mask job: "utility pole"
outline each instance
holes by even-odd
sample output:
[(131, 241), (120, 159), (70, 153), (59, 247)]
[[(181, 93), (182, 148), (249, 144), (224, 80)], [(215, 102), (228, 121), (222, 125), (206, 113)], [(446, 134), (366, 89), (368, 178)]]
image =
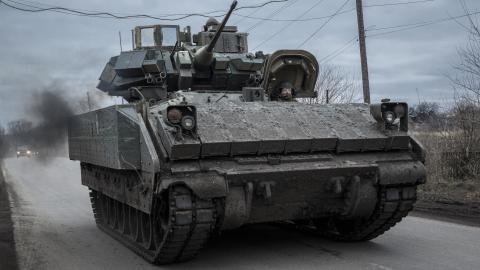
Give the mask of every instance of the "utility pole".
[(362, 75), (363, 93), (364, 99), (364, 103), (370, 104), (370, 91), (369, 82), (368, 69), (366, 49), (365, 34), (364, 22), (363, 13), (363, 5), (362, 0), (356, 0), (357, 21), (358, 25), (358, 32), (360, 52), (361, 63)]

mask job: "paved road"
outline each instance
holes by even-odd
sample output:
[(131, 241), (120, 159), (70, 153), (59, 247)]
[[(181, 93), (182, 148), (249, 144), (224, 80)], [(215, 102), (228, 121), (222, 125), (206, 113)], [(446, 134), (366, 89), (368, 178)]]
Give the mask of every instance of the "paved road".
[(409, 217), (385, 235), (366, 243), (347, 244), (331, 242), (299, 232), (266, 225), (253, 226), (237, 231), (226, 233), (221, 237), (210, 242), (194, 261), (165, 267), (154, 267), (96, 228), (92, 215), (86, 187), (80, 185), (79, 164), (65, 159), (56, 159), (47, 164), (24, 158), (6, 160), (7, 180), (10, 186), (10, 196), (13, 201), (13, 217), (17, 250), (21, 269), (219, 269), (382, 269), (480, 269), (480, 228), (461, 225), (414, 217)]

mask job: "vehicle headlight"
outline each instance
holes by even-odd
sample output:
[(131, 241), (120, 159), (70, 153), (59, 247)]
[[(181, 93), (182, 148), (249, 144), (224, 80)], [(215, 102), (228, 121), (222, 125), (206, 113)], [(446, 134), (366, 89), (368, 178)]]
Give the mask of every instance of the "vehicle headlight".
[(182, 113), (179, 109), (175, 108), (171, 108), (167, 113), (167, 117), (168, 121), (172, 123), (173, 124), (177, 124), (181, 122), (182, 120)]
[(28, 149), (26, 153), (28, 154), (31, 154), (31, 151), (29, 150)]
[(17, 154), (20, 154), (20, 151), (17, 151)]
[(390, 100), (382, 100), (382, 103), (370, 105), (370, 112), (371, 114), (377, 122), (383, 124), (385, 130), (401, 131), (408, 132), (408, 105), (403, 102), (390, 102)]
[(181, 124), (183, 129), (191, 131), (195, 126), (195, 120), (193, 116), (186, 116), (182, 118)]
[(165, 122), (169, 123), (168, 124), (181, 127), (182, 130), (196, 132), (196, 110), (195, 106), (191, 105), (183, 104), (173, 105), (168, 107), (162, 114), (166, 116)]

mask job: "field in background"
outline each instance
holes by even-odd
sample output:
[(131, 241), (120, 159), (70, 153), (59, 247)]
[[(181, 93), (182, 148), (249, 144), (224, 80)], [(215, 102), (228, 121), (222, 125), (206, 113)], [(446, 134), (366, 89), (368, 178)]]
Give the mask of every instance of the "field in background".
[(421, 141), (427, 152), (427, 183), (419, 188), (419, 199), (416, 210), (444, 214), (451, 216), (461, 216), (469, 218), (480, 218), (480, 148), (472, 147), (464, 147), (463, 137), (461, 132), (450, 132), (434, 131), (428, 130), (414, 132), (413, 135)]

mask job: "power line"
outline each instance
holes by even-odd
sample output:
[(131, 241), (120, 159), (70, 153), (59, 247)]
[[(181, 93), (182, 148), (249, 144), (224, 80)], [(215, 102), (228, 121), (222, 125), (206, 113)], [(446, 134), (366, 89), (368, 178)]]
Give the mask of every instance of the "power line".
[(347, 42), (342, 46), (333, 51), (329, 54), (325, 56), (318, 61), (319, 63), (319, 64), (330, 61), (337, 57), (347, 49), (353, 45), (354, 45), (356, 40), (358, 40), (358, 36), (355, 36)]
[[(245, 6), (234, 9), (236, 10), (247, 9), (260, 8), (271, 4), (278, 3), (287, 2), (291, 0), (271, 0), (260, 4), (248, 6)], [(225, 10), (224, 12), (226, 12)]]
[(303, 46), (305, 44), (312, 38), (329, 23), (334, 17), (338, 15), (338, 13), (342, 11), (345, 6), (350, 2), (350, 0), (346, 0), (334, 14), (319, 27), (300, 44), (297, 48), (299, 48)]
[[(233, 25), (238, 25), (238, 24), (246, 19), (245, 17), (241, 17), (241, 18), (233, 23)], [(250, 16), (256, 13), (262, 9), (260, 8), (256, 8), (258, 9), (255, 9), (247, 15)]]
[[(263, 7), (272, 4), (286, 2), (291, 1), (289, 0), (272, 0), (254, 5), (240, 7), (233, 9), (236, 11), (244, 9), (255, 9)], [(183, 16), (193, 14), (191, 13), (167, 13), (163, 14), (160, 14), (160, 17)], [(212, 10), (214, 11), (203, 12), (199, 13), (205, 15), (217, 13), (225, 13), (229, 10)], [(53, 6), (34, 1), (22, 0), (23, 2), (40, 4), (51, 8), (55, 8), (55, 6)], [(92, 13), (99, 12), (101, 11), (96, 11), (81, 9), (72, 9), (72, 10), (88, 12)], [(127, 13), (119, 13), (115, 12), (115, 13), (111, 12), (112, 14), (121, 15), (130, 15)], [(6, 1), (15, 2), (12, 0), (8, 0)], [(224, 15), (220, 15), (218, 16), (222, 16)]]
[[(168, 21), (176, 21), (185, 19), (191, 17), (220, 17), (224, 16), (225, 10), (216, 10), (199, 13), (167, 13), (156, 16), (145, 14), (138, 14), (118, 13), (68, 8), (67, 7), (53, 6), (34, 1), (28, 1), (0, 0), (0, 5), (2, 4), (13, 9), (25, 12), (48, 12), (48, 11), (61, 13), (69, 15), (115, 19), (128, 19), (143, 18)], [(307, 21), (327, 19), (335, 15), (331, 15), (300, 19), (275, 19), (267, 17), (256, 17), (250, 16), (257, 12), (253, 12), (247, 15), (235, 13), (232, 14), (244, 18), (262, 21), (283, 21), (287, 22), (298, 21)], [(365, 5), (366, 8), (392, 6), (416, 4), (436, 1), (434, 0), (418, 0), (416, 1), (411, 1), (380, 4)], [(291, 0), (272, 0), (255, 5), (240, 7), (236, 9), (236, 11), (244, 9), (257, 9), (271, 4), (287, 2)], [(337, 15), (349, 13), (356, 9), (351, 9), (335, 14)], [(20, 7), (15, 5), (21, 5), (31, 8), (29, 9)], [(176, 16), (176, 18), (168, 18)], [(43, 7), (37, 5), (39, 5), (45, 6)]]
[[(19, 2), (12, 0), (7, 0), (10, 2), (27, 7), (38, 9), (42, 7), (35, 6), (32, 4), (37, 4), (45, 6), (49, 6), (48, 5), (33, 1), (24, 1), (25, 3)], [(85, 16), (85, 15), (74, 13), (68, 11), (60, 10), (50, 10), (53, 12), (70, 15), (79, 16)], [(90, 17), (106, 18), (108, 17), (103, 16), (93, 16), (93, 15)], [(0, 4), (2, 4), (2, 1), (0, 1)], [(31, 3), (29, 4), (25, 4), (27, 3)]]
[[(302, 19), (273, 19), (267, 18), (255, 17), (243, 15), (236, 14), (234, 13), (236, 15), (242, 17), (249, 18), (247, 19), (260, 20), (276, 22), (302, 22), (320, 20), (327, 19), (332, 17), (335, 15), (334, 14), (317, 17), (306, 18)], [(354, 8), (352, 9), (346, 10), (339, 13), (334, 16), (339, 15), (352, 12), (356, 10)]]
[[(95, 17), (106, 18), (123, 19), (142, 18), (146, 18), (158, 20), (170, 21), (174, 21), (184, 19), (190, 17), (195, 16), (210, 17), (203, 14), (188, 14), (181, 17), (175, 18), (168, 18), (153, 16), (145, 14), (131, 15), (116, 15), (112, 13), (108, 12), (86, 12), (78, 10), (68, 8), (60, 7), (52, 7), (44, 8), (33, 6), (31, 6), (35, 9), (30, 9), (24, 8), (8, 3), (4, 0), (0, 0), (0, 4), (2, 4), (13, 9), (19, 10), (19, 11), (35, 13), (48, 11), (57, 12), (61, 11), (65, 14), (78, 15), (82, 16)], [(9, 0), (10, 3), (14, 1)]]
[[(259, 20), (279, 22), (301, 22), (319, 20), (327, 19), (337, 15), (339, 15), (352, 12), (356, 10), (357, 9), (353, 8), (351, 9), (345, 10), (338, 13), (339, 14), (334, 14), (317, 17), (313, 17), (300, 19), (277, 19), (257, 17), (252, 16), (233, 13), (237, 16), (254, 20)], [(371, 8), (378, 7), (393, 6), (406, 5), (417, 4), (422, 3), (433, 2), (436, 0), (417, 0), (419, 1), (397, 2), (394, 3), (380, 4), (364, 5), (364, 8)]]
[(393, 3), (377, 4), (367, 5), (363, 5), (364, 8), (376, 7), (393, 6), (405, 5), (423, 3), (429, 2), (433, 2), (436, 0), (419, 0), (415, 1), (397, 2)]
[[(257, 50), (256, 49), (264, 44), (280, 33), (283, 32), (289, 27), (295, 23), (293, 20), (292, 22), (288, 22), (285, 26), (281, 28), (276, 32), (271, 35), (255, 47), (253, 50)], [(298, 16), (297, 15), (297, 19), (298, 19), (304, 16), (309, 12), (319, 5), (326, 0), (319, 0), (312, 6), (308, 8), (307, 9), (307, 10)]]
[(432, 25), (437, 24), (462, 18), (474, 15), (480, 14), (480, 11), (476, 11), (478, 12), (474, 12), (456, 16), (452, 17), (447, 17), (435, 20), (419, 22), (415, 23), (404, 24), (386, 27), (376, 28), (369, 30), (367, 32), (378, 31), (393, 29), (397, 29), (395, 30), (367, 35), (367, 37), (372, 37), (385, 35), (393, 33), (405, 31)]
[[(329, 54), (325, 56), (319, 60), (318, 61), (320, 64), (324, 62), (328, 62), (334, 59), (340, 55), (346, 50), (352, 46), (353, 45), (355, 45), (355, 41), (358, 41), (358, 35), (356, 35), (354, 36), (344, 44), (333, 51)], [(370, 30), (368, 28), (364, 30), (366, 31)]]
[(300, 0), (293, 0), (292, 2), (288, 2), (283, 5), (269, 15), (264, 20), (260, 20), (260, 21), (250, 26), (246, 31), (247, 32), (249, 32), (254, 29), (263, 24), (267, 20), (272, 18), (281, 12), (282, 10), (291, 6)]
[[(116, 13), (100, 11), (83, 11), (81, 10), (57, 6), (39, 7), (38, 4), (45, 5), (37, 2), (37, 6), (23, 3), (19, 1), (9, 0), (0, 0), (0, 5), (2, 4), (13, 9), (19, 10), (19, 11), (36, 13), (41, 12), (58, 12), (71, 15), (75, 15), (104, 18), (123, 19), (144, 18), (167, 21), (175, 21), (197, 16), (198, 17), (210, 17), (209, 15), (221, 12), (224, 13), (226, 10), (218, 10), (201, 13), (188, 13), (166, 14), (158, 16), (154, 16), (146, 14), (122, 15)], [(269, 1), (255, 5), (239, 7), (234, 10), (259, 8), (276, 3), (287, 2), (291, 0), (271, 0)], [(20, 7), (19, 5), (27, 6), (31, 8)], [(214, 16), (215, 17), (220, 17), (224, 14)], [(178, 16), (175, 18), (168, 18), (173, 16)]]
[[(371, 29), (367, 29), (366, 32), (378, 31), (394, 29), (395, 30), (380, 33), (367, 35), (367, 37), (373, 37), (385, 35), (393, 33), (415, 29), (445, 22), (449, 21), (453, 21), (458, 19), (480, 14), (480, 10), (475, 12), (468, 13), (461, 15), (453, 16), (442, 18), (435, 20), (425, 21), (413, 23), (403, 24), (393, 26), (383, 27)], [(343, 52), (350, 47), (355, 44), (354, 41), (358, 38), (356, 37), (347, 42), (343, 47), (337, 49), (328, 55), (319, 60), (319, 63), (331, 61)]]

